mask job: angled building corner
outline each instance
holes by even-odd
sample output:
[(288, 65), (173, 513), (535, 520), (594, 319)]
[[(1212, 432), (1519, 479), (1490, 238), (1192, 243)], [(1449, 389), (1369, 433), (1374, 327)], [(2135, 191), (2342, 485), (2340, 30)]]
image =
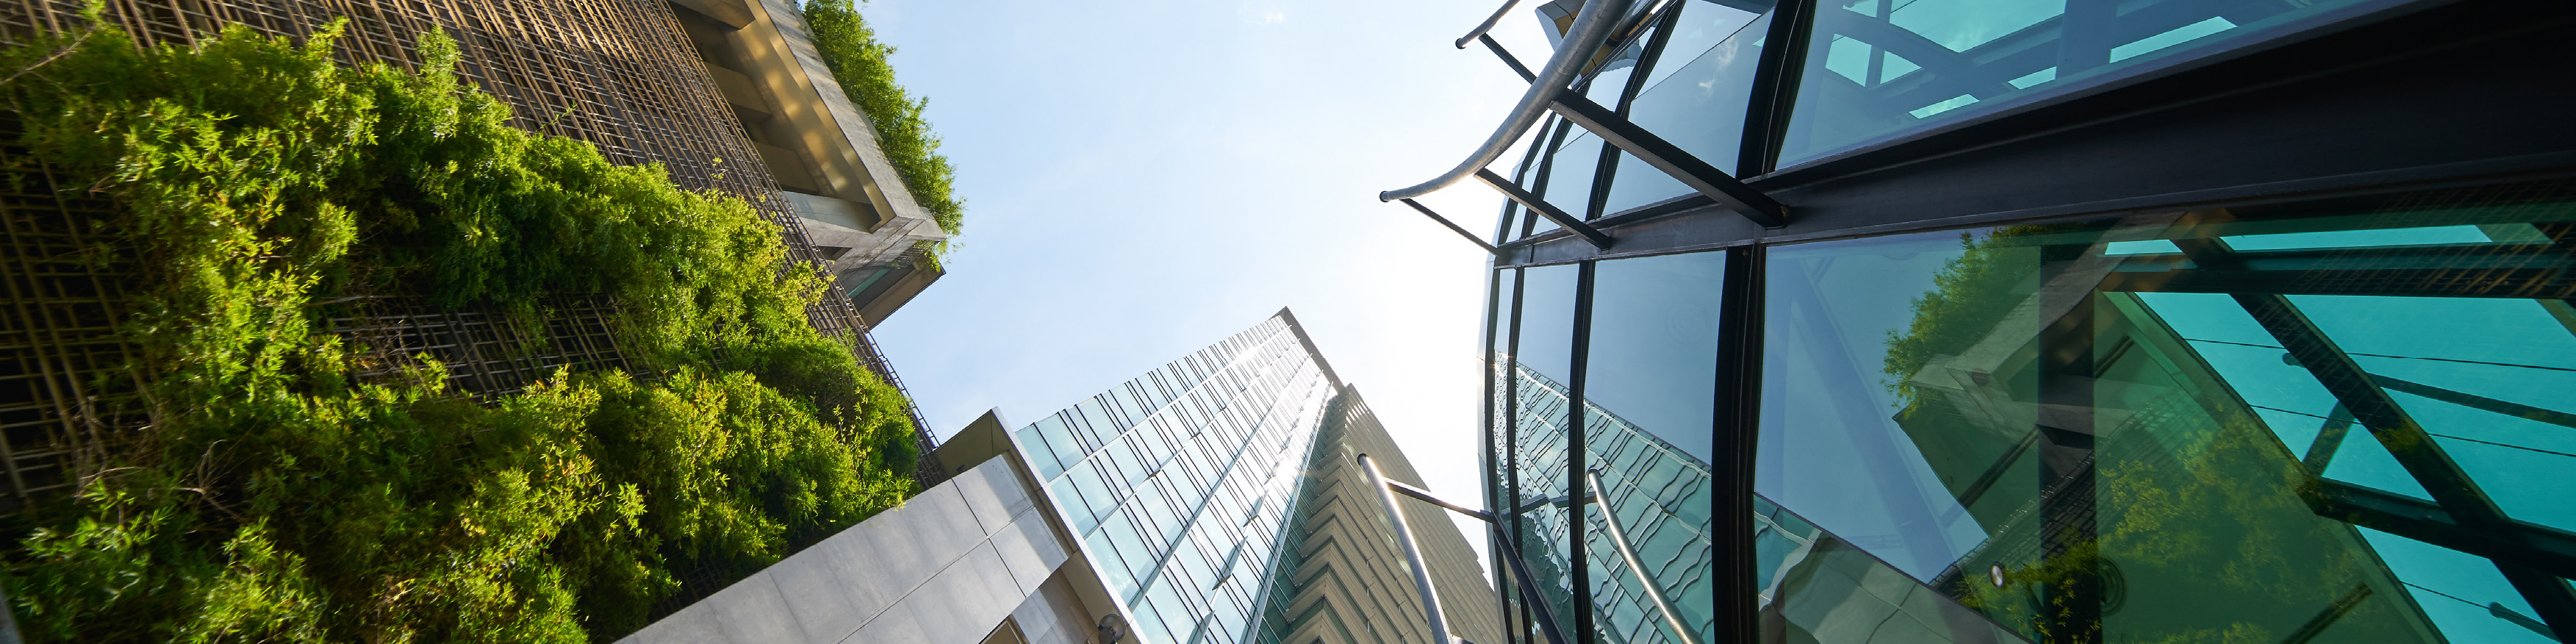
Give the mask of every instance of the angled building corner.
[(881, 148), (872, 123), (849, 98), (820, 55), (799, 6), (791, 0), (672, 0), (675, 12), (757, 152), (824, 261), (825, 270), (848, 297), (865, 325), (883, 320), (945, 273), (929, 257), (931, 246), (948, 238), (909, 190)]

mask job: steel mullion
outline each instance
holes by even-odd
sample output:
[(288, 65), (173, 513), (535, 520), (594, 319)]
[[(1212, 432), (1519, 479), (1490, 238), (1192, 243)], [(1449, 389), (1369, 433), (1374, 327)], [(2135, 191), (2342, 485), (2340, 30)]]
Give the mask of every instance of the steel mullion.
[[(1567, 499), (1585, 499), (1588, 451), (1585, 406), (1591, 308), (1597, 263), (1586, 260), (1578, 264), (1565, 415)], [(1567, 511), (1569, 587), (1575, 591), (1569, 598), (1575, 613), (1572, 634), (1580, 641), (1593, 641), (1597, 632), (1592, 603), (1587, 596), (1592, 586), (1589, 569), (1586, 503), (1568, 503)]]
[(1755, 596), (1757, 583), (1753, 533), (1754, 468), (1757, 460), (1765, 302), (1764, 286), (1766, 246), (1748, 245), (1720, 251), (1726, 253), (1719, 314), (1720, 334), (1712, 431), (1717, 434), (1712, 444), (1733, 448), (1712, 459), (1712, 483), (1720, 487), (1711, 494), (1714, 539), (1719, 553), (1711, 574), (1716, 580), (1716, 642), (1755, 642), (1756, 634)]
[(1803, 72), (1809, 38), (1808, 23), (1812, 22), (1817, 0), (1784, 0), (1773, 10), (1749, 95), (1736, 175), (1740, 177), (1757, 176), (1771, 171), (1784, 140), (1787, 118)]

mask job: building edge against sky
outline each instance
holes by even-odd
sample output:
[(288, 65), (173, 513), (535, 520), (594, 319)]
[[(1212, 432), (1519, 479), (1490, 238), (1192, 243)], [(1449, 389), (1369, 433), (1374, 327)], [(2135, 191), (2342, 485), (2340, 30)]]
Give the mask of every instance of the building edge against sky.
[[(1508, 173), (1485, 176), (1511, 197), (1494, 229), (1486, 324), (1488, 499), (1539, 590), (1523, 594), (1503, 565), (1493, 570), (1513, 605), (1510, 642), (1638, 642), (2554, 642), (2576, 637), (2576, 491), (2563, 472), (2576, 463), (2576, 308), (2576, 87), (2558, 81), (2576, 50), (2576, 11), (2560, 3), (2419, 0), (2098, 2), (1729, 0), (1560, 0), (1539, 8), (1560, 50), (1527, 67), (1570, 70), (1568, 86), (1532, 88), (1544, 113)], [(1568, 632), (1542, 633), (1539, 612), (1552, 612)]]
[[(1133, 641), (1157, 644), (1429, 641), (1426, 615), (1391, 522), (1355, 459), (1367, 454), (1390, 479), (1420, 487), (1420, 478), (1352, 385), (1340, 381), (1286, 309), (1254, 327), (1029, 425), (1013, 428), (990, 411), (944, 442), (937, 455), (953, 476), (906, 503), (780, 562), (621, 641), (639, 644), (666, 642), (1078, 643), (1097, 641), (1099, 626), (1115, 615)], [(1453, 633), (1476, 643), (1502, 640), (1500, 606), (1465, 536), (1434, 505), (1402, 500)]]

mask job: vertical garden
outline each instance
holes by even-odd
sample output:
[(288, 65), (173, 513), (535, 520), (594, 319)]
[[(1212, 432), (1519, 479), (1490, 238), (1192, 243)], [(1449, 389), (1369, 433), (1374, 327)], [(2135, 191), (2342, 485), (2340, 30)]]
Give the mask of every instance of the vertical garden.
[[(0, 118), (13, 127), (1, 177), (113, 203), (106, 216), (67, 223), (99, 241), (82, 256), (126, 285), (117, 326), (135, 358), (100, 388), (134, 392), (146, 425), (93, 428), (69, 437), (79, 487), (0, 521), (9, 542), (0, 576), (24, 635), (38, 642), (188, 641), (575, 642), (612, 640), (642, 626), (667, 599), (707, 592), (901, 501), (912, 485), (913, 433), (900, 395), (858, 365), (845, 341), (816, 332), (804, 310), (828, 291), (821, 277), (786, 266), (780, 231), (736, 197), (678, 189), (658, 167), (612, 166), (590, 144), (508, 128), (508, 108), (455, 78), (456, 45), (436, 33), (424, 35), (421, 70), (341, 66), (329, 55), (336, 25), (299, 44), (234, 28), (193, 48), (143, 47), (114, 26), (96, 26), (0, 50)], [(627, 368), (561, 371), (514, 393), (469, 392), (450, 387), (446, 366), (426, 355), (395, 355), (330, 331), (327, 321), (355, 306), (393, 302), (433, 310), (490, 312), (521, 331), (525, 351), (545, 352), (547, 323), (564, 297), (613, 301), (610, 327)]]

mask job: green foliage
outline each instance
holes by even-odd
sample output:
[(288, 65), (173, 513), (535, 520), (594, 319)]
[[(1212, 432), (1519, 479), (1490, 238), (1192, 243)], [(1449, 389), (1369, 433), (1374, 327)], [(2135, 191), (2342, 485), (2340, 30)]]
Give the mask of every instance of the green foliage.
[[(950, 236), (961, 232), (963, 204), (951, 194), (954, 169), (938, 151), (940, 140), (922, 116), (927, 100), (911, 98), (897, 82), (886, 57), (896, 50), (878, 41), (850, 0), (808, 0), (802, 7), (818, 52), (848, 96), (874, 124), (881, 147), (921, 207), (931, 214), (938, 226)], [(945, 241), (937, 249), (944, 255)]]
[[(127, 336), (142, 354), (129, 368), (153, 424), (119, 440), (84, 442), (81, 491), (13, 518), (23, 535), (0, 569), (26, 634), (36, 641), (608, 641), (644, 625), (653, 605), (695, 583), (726, 583), (889, 506), (909, 492), (913, 431), (899, 394), (859, 366), (846, 345), (811, 328), (804, 311), (825, 289), (811, 271), (787, 270), (779, 232), (738, 199), (677, 189), (659, 167), (612, 166), (588, 144), (511, 129), (507, 107), (455, 79), (456, 46), (441, 33), (423, 35), (421, 72), (341, 67), (328, 55), (337, 24), (300, 45), (233, 27), (195, 49), (141, 47), (112, 25), (0, 50), (0, 102), (21, 125), (29, 157), (4, 159), (21, 176), (41, 162), (59, 185), (106, 194), (117, 206), (113, 219), (81, 223), (104, 233), (100, 262), (130, 268)], [(424, 356), (403, 359), (399, 378), (355, 378), (372, 354), (316, 326), (341, 301), (384, 297), (507, 312), (541, 332), (547, 295), (610, 295), (620, 308), (611, 325), (639, 374), (560, 372), (522, 393), (479, 402), (446, 389), (446, 368)]]

